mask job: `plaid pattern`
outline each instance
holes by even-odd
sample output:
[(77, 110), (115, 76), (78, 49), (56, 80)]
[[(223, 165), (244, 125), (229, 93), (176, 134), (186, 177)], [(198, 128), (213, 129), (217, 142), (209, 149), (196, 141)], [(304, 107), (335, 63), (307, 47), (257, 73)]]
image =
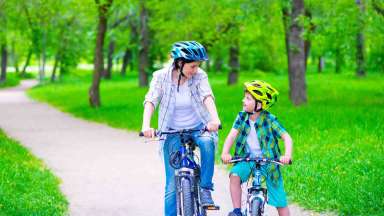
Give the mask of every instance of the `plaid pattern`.
[[(260, 114), (255, 123), (255, 127), (260, 144), (263, 156), (266, 158), (279, 159), (281, 152), (278, 144), (278, 140), (286, 131), (282, 125), (278, 121), (276, 117), (267, 111), (263, 110)], [(247, 143), (247, 137), (250, 131), (249, 114), (243, 111), (240, 111), (233, 125), (233, 128), (238, 130), (239, 134), (236, 139), (235, 157), (236, 156), (244, 157), (248, 152), (246, 147)], [(271, 175), (272, 179), (277, 180), (280, 175), (278, 165), (272, 164), (269, 167), (269, 174)]]
[[(158, 129), (161, 130), (168, 126), (168, 123), (171, 117), (174, 110), (175, 104), (175, 95), (177, 84), (172, 83), (172, 72), (173, 66), (170, 66), (157, 71), (153, 73), (153, 77), (151, 81), (149, 90), (145, 97), (144, 104), (147, 102), (151, 102), (156, 108), (159, 104), (159, 108)], [(210, 95), (214, 98), (213, 93), (209, 84), (207, 75), (204, 71), (199, 68), (197, 73), (192, 78), (188, 80), (188, 85), (190, 89), (190, 93), (192, 98), (192, 105), (194, 109), (200, 118), (203, 124), (207, 124), (211, 119), (210, 115), (203, 102), (204, 98)]]

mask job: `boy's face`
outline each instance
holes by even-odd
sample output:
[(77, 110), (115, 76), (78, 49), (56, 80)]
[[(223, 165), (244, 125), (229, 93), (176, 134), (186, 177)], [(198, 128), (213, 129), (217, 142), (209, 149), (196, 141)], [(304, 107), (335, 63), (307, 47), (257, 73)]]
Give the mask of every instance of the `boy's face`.
[(245, 92), (243, 100), (242, 99), (243, 105), (243, 110), (247, 112), (254, 112), (255, 108), (256, 101), (255, 100), (250, 93), (246, 92)]
[[(250, 93), (246, 92), (245, 92), (243, 100), (242, 99), (243, 105), (243, 110), (247, 112), (251, 113), (255, 112), (255, 107), (256, 101)], [(257, 110), (261, 109), (262, 105), (259, 101), (257, 104)]]

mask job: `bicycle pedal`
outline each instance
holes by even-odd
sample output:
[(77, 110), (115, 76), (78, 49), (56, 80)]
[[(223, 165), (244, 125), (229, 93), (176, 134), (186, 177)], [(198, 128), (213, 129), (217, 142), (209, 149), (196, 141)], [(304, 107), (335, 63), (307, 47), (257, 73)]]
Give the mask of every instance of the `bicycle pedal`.
[(214, 205), (207, 205), (209, 206), (204, 206), (204, 209), (209, 210), (220, 210), (220, 206)]

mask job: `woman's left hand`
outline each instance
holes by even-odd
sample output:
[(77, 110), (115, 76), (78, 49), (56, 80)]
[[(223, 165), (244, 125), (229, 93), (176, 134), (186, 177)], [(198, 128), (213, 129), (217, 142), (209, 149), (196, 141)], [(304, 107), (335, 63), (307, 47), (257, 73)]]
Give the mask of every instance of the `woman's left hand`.
[(217, 121), (210, 121), (209, 123), (208, 121), (207, 128), (209, 132), (213, 132), (218, 131), (219, 127), (221, 123)]

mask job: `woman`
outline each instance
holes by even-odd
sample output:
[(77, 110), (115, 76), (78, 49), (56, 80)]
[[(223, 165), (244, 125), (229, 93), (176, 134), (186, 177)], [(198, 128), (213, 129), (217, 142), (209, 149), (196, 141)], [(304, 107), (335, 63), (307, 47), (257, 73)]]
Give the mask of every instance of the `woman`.
[[(164, 68), (153, 73), (153, 77), (150, 86), (149, 90), (145, 97), (142, 130), (146, 138), (154, 137), (155, 133), (154, 129), (150, 127), (150, 121), (156, 107), (159, 105), (158, 130), (183, 129), (200, 129), (207, 126), (208, 131), (202, 135), (198, 132), (192, 134), (192, 137), (199, 147), (201, 154), (201, 201), (203, 206), (214, 204), (210, 194), (213, 189), (212, 177), (214, 172), (215, 148), (217, 140), (217, 132), (220, 122), (214, 101), (214, 97), (211, 88), (209, 84), (207, 75), (199, 66), (202, 61), (209, 60), (205, 49), (200, 43), (193, 41), (183, 41), (174, 43), (172, 48), (171, 55), (174, 61), (172, 65)], [(175, 183), (174, 170), (169, 163), (169, 157), (172, 152), (178, 150), (180, 143), (180, 137), (176, 135), (168, 135), (163, 144), (163, 153), (166, 176), (165, 197), (165, 216), (176, 216), (176, 188)]]

